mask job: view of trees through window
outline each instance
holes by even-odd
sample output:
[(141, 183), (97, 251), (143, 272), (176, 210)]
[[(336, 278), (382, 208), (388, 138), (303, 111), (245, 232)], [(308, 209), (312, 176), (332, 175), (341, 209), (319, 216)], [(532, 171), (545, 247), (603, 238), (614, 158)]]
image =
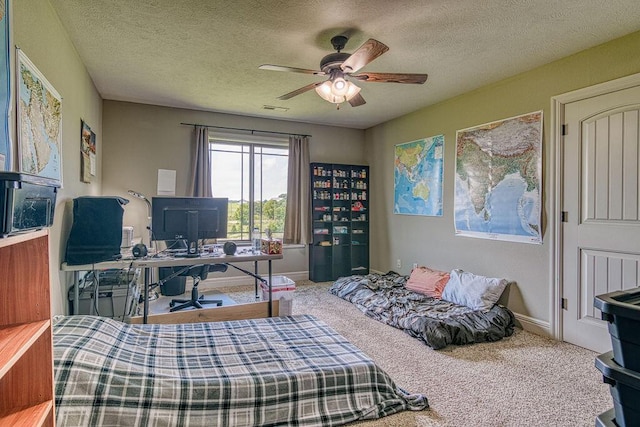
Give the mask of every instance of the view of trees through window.
[(251, 239), (251, 230), (256, 226), (264, 236), (269, 229), (273, 237), (282, 238), (283, 234), (286, 205), (286, 195), (288, 156), (288, 148), (284, 146), (263, 145), (259, 144), (221, 142), (215, 141), (210, 144), (210, 151), (212, 170), (212, 189), (214, 197), (229, 197), (227, 239), (238, 241)]

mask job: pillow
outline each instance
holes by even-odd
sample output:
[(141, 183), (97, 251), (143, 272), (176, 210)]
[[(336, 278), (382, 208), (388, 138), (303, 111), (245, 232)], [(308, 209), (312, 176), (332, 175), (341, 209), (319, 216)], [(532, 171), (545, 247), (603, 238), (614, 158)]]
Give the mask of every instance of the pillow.
[(509, 282), (505, 279), (495, 278), (489, 278), (477, 275), (457, 269), (451, 271), (449, 281), (444, 290), (442, 295), (442, 299), (459, 305), (463, 305), (475, 310), (490, 310), (500, 297)]
[(426, 295), (431, 297), (440, 299), (442, 296), (442, 292), (449, 279), (449, 273), (444, 271), (435, 270), (425, 267), (418, 267), (413, 269), (409, 278), (405, 286), (409, 290)]

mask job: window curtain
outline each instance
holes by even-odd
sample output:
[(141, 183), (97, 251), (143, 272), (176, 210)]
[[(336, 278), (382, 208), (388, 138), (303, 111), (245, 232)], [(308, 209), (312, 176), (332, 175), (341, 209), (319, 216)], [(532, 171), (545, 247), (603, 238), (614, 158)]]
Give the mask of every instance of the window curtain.
[(195, 126), (195, 140), (193, 156), (192, 171), (190, 190), (191, 195), (195, 197), (212, 197), (211, 176), (211, 165), (209, 153), (209, 135), (208, 128), (204, 126)]
[(309, 183), (309, 169), (310, 165), (309, 156), (309, 138), (306, 136), (289, 136), (289, 143), (288, 171), (287, 194), (287, 199), (283, 239), (284, 243), (301, 244), (307, 244), (310, 240), (310, 229), (309, 222), (310, 218)]

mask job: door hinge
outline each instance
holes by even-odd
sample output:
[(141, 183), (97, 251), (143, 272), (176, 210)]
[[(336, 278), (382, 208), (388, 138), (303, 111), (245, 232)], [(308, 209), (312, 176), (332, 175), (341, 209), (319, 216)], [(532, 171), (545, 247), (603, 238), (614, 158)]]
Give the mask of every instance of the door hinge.
[(568, 304), (567, 299), (565, 298), (561, 298), (561, 309), (566, 310), (567, 310)]
[(568, 126), (567, 124), (563, 124), (562, 126), (561, 124), (561, 132), (562, 136), (566, 136), (568, 132)]
[(562, 211), (561, 214), (561, 222), (568, 222), (568, 212), (566, 211)]

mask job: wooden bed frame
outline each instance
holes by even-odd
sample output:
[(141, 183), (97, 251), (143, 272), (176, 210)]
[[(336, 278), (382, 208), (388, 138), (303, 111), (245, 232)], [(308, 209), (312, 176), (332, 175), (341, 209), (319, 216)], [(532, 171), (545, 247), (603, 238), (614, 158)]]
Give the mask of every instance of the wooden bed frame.
[[(235, 305), (174, 312), (161, 314), (148, 315), (147, 320), (147, 324), (164, 324), (187, 323), (208, 322), (251, 319), (270, 317), (268, 315), (269, 301), (264, 302), (260, 302), (241, 304)], [(135, 316), (130, 318), (130, 323), (135, 324), (143, 324), (143, 316)], [(279, 313), (279, 301), (275, 299), (272, 303), (272, 313)]]

